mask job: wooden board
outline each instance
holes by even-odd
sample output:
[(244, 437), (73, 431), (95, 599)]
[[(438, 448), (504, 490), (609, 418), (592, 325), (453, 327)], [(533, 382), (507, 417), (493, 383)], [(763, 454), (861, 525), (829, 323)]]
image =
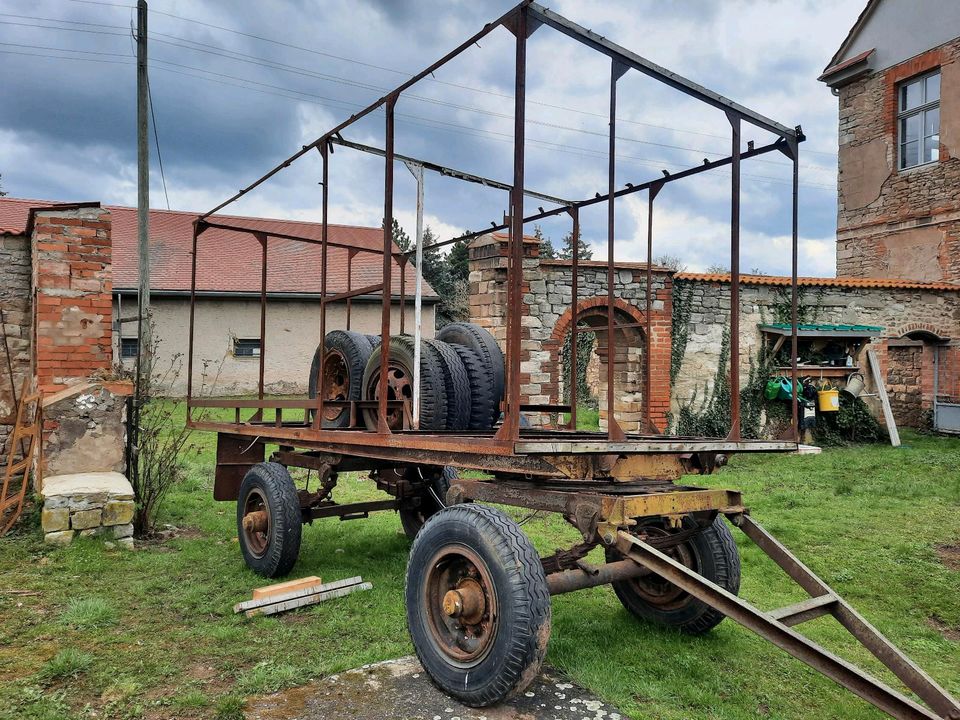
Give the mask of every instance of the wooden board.
[(253, 589), (252, 599), (257, 600), (282, 594), (292, 591), (322, 585), (321, 578), (316, 576), (311, 576)]
[(873, 379), (882, 408), (892, 447), (899, 447), (901, 443), (897, 427), (895, 422), (878, 361), (874, 350), (871, 348), (866, 352)]
[(281, 594), (261, 599), (253, 599), (235, 604), (233, 610), (237, 613), (272, 604), (300, 598), (321, 592), (362, 583), (362, 579), (359, 575), (348, 579), (336, 581), (322, 585), (290, 590)]
[(271, 615), (322, 602), (326, 600), (342, 597), (354, 592), (372, 589), (372, 585), (369, 581), (356, 584), (346, 585), (342, 587), (338, 587), (296, 598), (270, 604), (248, 610), (244, 613), (248, 617), (255, 617), (259, 615)]

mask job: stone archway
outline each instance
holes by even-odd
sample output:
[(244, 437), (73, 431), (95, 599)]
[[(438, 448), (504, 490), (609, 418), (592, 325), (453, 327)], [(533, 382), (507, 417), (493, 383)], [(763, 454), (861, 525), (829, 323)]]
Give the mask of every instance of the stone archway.
[(928, 421), (928, 412), (933, 410), (934, 400), (935, 374), (937, 370), (937, 360), (935, 356), (939, 348), (947, 339), (942, 329), (929, 323), (910, 323), (896, 329), (895, 337), (886, 341), (886, 368), (885, 381), (892, 411), (898, 424), (910, 427), (924, 427)]
[[(643, 393), (645, 357), (644, 315), (637, 307), (618, 298), (614, 300), (615, 347), (614, 365), (615, 411), (618, 422), (624, 431), (641, 431), (643, 419)], [(565, 342), (575, 326), (589, 328), (597, 336), (593, 352), (599, 357), (599, 370), (598, 395), (601, 429), (607, 428), (607, 389), (609, 350), (607, 326), (608, 308), (607, 298), (597, 297), (578, 303), (577, 322), (573, 321), (572, 308), (568, 309), (556, 323), (550, 338), (542, 347), (549, 352), (552, 365), (558, 369), (558, 380), (552, 402), (561, 402), (568, 379), (565, 375), (570, 371), (563, 367), (561, 355)]]

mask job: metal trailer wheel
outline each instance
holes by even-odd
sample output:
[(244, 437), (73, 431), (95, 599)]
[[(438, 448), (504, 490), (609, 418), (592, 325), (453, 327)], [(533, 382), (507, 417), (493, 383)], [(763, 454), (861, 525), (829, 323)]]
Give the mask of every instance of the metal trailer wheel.
[(248, 567), (255, 572), (265, 577), (273, 578), (286, 575), (296, 563), (301, 543), (302, 515), (296, 488), (287, 468), (277, 463), (265, 462), (253, 466), (246, 474), (241, 484), (237, 505), (237, 531), (243, 557)]
[(540, 672), (550, 634), (551, 612), (549, 591), (538, 553), (517, 524), (499, 510), (478, 504), (459, 504), (441, 510), (428, 519), (412, 544), (406, 576), (405, 593), (408, 628), (417, 656), (431, 680), (442, 691), (471, 707), (490, 706), (523, 691)]
[[(328, 333), (322, 346), (318, 346), (311, 365), (308, 387), (308, 394), (311, 399), (317, 397), (318, 386), (323, 394), (324, 401), (341, 401), (360, 400), (362, 395), (362, 381), (365, 368), (373, 349), (370, 339), (363, 334), (349, 331), (335, 330)], [(325, 406), (323, 411), (322, 428), (340, 428), (349, 426), (350, 412), (348, 407)], [(321, 352), (325, 353), (323, 359), (323, 379), (319, 378), (320, 356)]]
[(411, 480), (415, 481), (424, 480), (427, 491), (420, 496), (420, 504), (416, 507), (401, 507), (398, 512), (403, 530), (408, 538), (414, 539), (427, 520), (445, 506), (446, 494), (450, 487), (452, 481), (459, 477), (457, 470), (450, 466), (442, 467), (421, 466), (406, 468), (405, 473), (421, 474)]
[[(437, 352), (430, 344), (423, 343), (421, 347), (420, 388), (420, 430), (445, 430), (447, 422), (447, 408), (446, 385), (443, 367)], [(388, 400), (413, 400), (414, 341), (408, 336), (391, 336), (388, 363)], [(362, 395), (364, 400), (378, 400), (380, 390), (380, 365), (382, 345), (373, 349), (363, 374)], [(391, 431), (403, 430), (404, 414), (401, 408), (394, 408), (387, 411), (387, 424)], [(366, 429), (377, 430), (378, 413), (376, 409), (366, 409), (362, 412)]]
[[(706, 633), (722, 621), (725, 615), (692, 596), (653, 572), (639, 577), (612, 583), (615, 594), (626, 609), (640, 619), (675, 628), (685, 633), (695, 635)], [(711, 524), (682, 542), (662, 550), (667, 555), (733, 594), (738, 594), (740, 583), (740, 559), (733, 536), (721, 517), (717, 516)], [(668, 528), (661, 519), (652, 523), (639, 525), (636, 529), (653, 538), (665, 538), (678, 531)], [(607, 562), (623, 559), (621, 555), (612, 549), (607, 549)], [(679, 533), (695, 529), (694, 521), (686, 518)]]

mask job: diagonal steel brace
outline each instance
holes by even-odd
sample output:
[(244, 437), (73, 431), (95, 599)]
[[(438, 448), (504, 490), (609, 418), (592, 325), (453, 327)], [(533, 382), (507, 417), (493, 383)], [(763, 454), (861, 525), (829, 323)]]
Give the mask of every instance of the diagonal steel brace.
[[(865, 621), (763, 529), (745, 515), (737, 515), (735, 521), (761, 548), (786, 570), (782, 561), (791, 560), (796, 570), (802, 568), (795, 580), (812, 594), (836, 598), (836, 603), (823, 601), (851, 633), (899, 676), (909, 688), (925, 699), (936, 712), (926, 708), (854, 665), (839, 657), (792, 629), (789, 625), (722, 588), (627, 532), (619, 530), (615, 543), (618, 550), (626, 557), (650, 570), (774, 644), (897, 720), (960, 720), (960, 705), (947, 693)], [(903, 667), (893, 669), (899, 663), (906, 663), (911, 672), (905, 672)], [(803, 610), (786, 612), (788, 616), (795, 616)], [(874, 647), (887, 649), (887, 654), (877, 652)], [(854, 614), (858, 621), (846, 623)]]

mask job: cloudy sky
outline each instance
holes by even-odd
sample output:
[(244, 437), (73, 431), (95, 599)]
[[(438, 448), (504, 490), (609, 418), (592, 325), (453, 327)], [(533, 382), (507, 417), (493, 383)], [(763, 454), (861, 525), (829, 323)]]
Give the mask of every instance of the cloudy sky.
[[(167, 194), (152, 149), (151, 206), (205, 212), (305, 144), (449, 50), (512, 6), (512, 0), (265, 0), (151, 0), (151, 87)], [(801, 145), (800, 194), (801, 275), (833, 275), (836, 202), (836, 100), (816, 78), (861, 10), (864, 0), (554, 0), (549, 7), (644, 56), (788, 126), (802, 125), (809, 140)], [(126, 0), (0, 0), (0, 175), (10, 196), (55, 200), (88, 200), (135, 205), (135, 70), (130, 27), (135, 15)], [(505, 181), (512, 179), (513, 37), (501, 28), (406, 94), (397, 105), (397, 151)], [(531, 36), (528, 53), (527, 186), (560, 197), (580, 200), (606, 188), (608, 61), (545, 26)], [(729, 125), (723, 113), (695, 103), (633, 71), (618, 84), (617, 184), (636, 183), (729, 154)], [(669, 185), (658, 196), (654, 215), (655, 255), (678, 255), (691, 271), (729, 263), (729, 171), (721, 169)], [(771, 154), (743, 163), (742, 270), (789, 272), (790, 168), (783, 156)], [(506, 193), (427, 175), (426, 221), (442, 238), (483, 228), (506, 211)], [(345, 150), (336, 152), (331, 162), (331, 222), (378, 225), (382, 217), (382, 160)], [(319, 220), (319, 157), (311, 153), (233, 207), (233, 213)], [(616, 204), (617, 259), (645, 259), (646, 197), (640, 193)], [(409, 172), (396, 166), (396, 215), (409, 231), (414, 229), (415, 187)], [(383, 114), (377, 113), (348, 129), (347, 139), (383, 146)], [(583, 214), (584, 238), (604, 253), (606, 208), (601, 205)], [(542, 230), (558, 244), (569, 220), (545, 221)], [(768, 134), (745, 124), (743, 141), (770, 142)], [(528, 200), (528, 214), (544, 202)]]

